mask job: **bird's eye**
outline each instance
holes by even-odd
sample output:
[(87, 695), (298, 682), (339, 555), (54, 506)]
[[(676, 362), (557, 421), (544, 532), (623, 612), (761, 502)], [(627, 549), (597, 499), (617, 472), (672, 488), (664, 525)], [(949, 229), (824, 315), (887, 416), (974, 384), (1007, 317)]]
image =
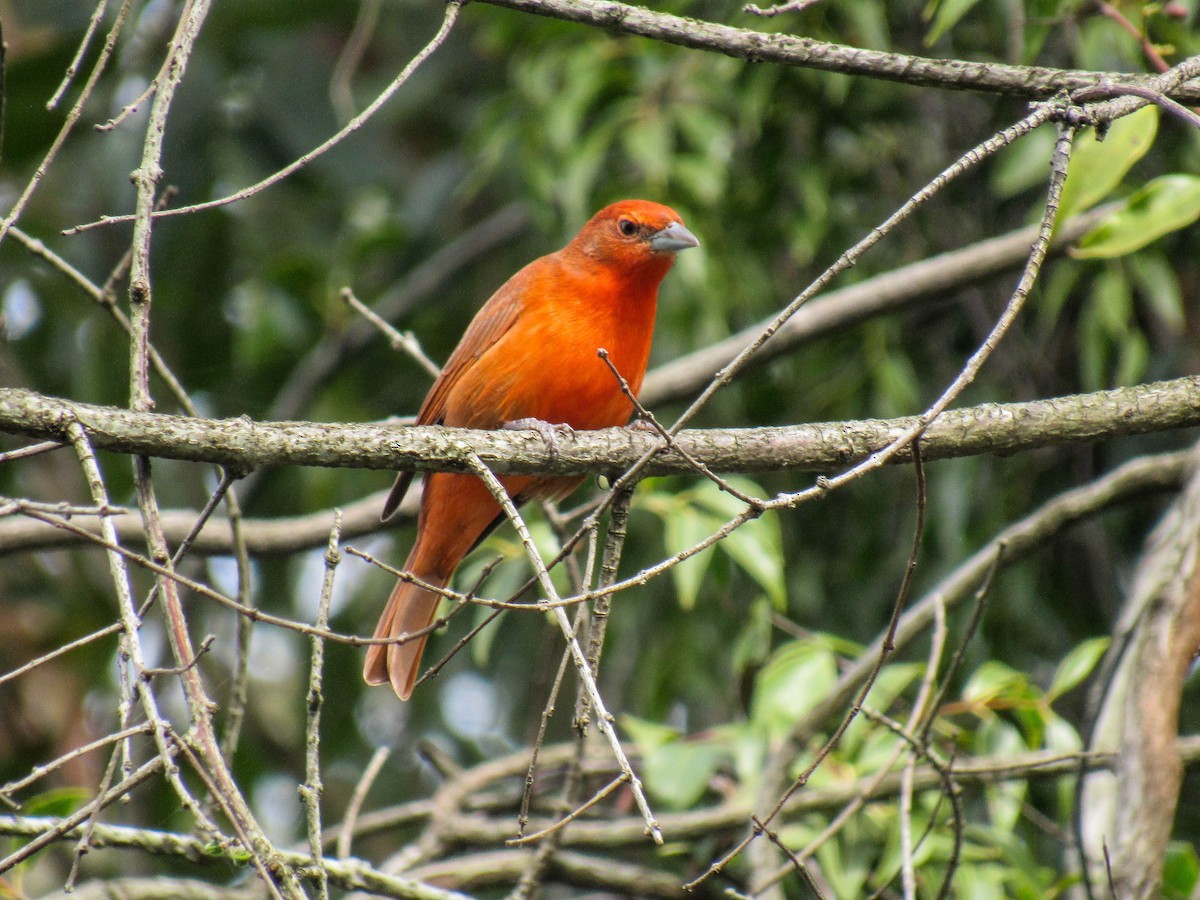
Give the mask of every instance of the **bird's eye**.
[(632, 220), (626, 219), (621, 219), (618, 223), (618, 228), (624, 236), (631, 237), (638, 232), (638, 227)]

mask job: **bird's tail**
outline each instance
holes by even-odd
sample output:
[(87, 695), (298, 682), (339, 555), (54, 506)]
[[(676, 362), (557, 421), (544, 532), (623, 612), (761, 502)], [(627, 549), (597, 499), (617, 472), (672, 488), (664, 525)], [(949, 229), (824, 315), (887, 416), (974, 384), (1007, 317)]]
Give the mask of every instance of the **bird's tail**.
[[(390, 682), (397, 696), (404, 701), (410, 697), (417, 678), (422, 653), (428, 637), (427, 633), (407, 641), (387, 644), (373, 644), (368, 646), (364, 666), (364, 678), (368, 684), (376, 685)], [(400, 579), (393, 589), (375, 630), (374, 638), (393, 638), (422, 631), (433, 623), (440, 600), (440, 594)], [(449, 579), (431, 576), (418, 576), (428, 583), (443, 588)]]

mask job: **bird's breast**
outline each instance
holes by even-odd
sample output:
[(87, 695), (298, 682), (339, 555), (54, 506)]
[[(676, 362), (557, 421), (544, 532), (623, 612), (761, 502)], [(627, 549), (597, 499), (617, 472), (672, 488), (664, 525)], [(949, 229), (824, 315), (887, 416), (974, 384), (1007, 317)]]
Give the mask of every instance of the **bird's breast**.
[(647, 298), (622, 298), (627, 303), (577, 302), (577, 297), (554, 304), (541, 304), (523, 312), (514, 327), (482, 356), (458, 385), (448, 404), (446, 424), (461, 424), (469, 427), (494, 428), (506, 421), (528, 418), (569, 425), (578, 430), (590, 430), (626, 424), (634, 408), (614, 374), (598, 353), (602, 348), (636, 395), (647, 367), (653, 329), (655, 296)]

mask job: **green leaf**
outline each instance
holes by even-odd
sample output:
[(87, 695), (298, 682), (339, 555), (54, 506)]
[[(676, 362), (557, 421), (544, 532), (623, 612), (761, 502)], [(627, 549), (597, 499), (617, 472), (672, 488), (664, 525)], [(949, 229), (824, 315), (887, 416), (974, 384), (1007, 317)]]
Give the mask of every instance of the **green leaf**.
[[(933, 21), (925, 40), (926, 46), (932, 46), (949, 30), (976, 4), (979, 0), (940, 0), (936, 5), (936, 11), (933, 16)], [(928, 9), (926, 15), (928, 19)]]
[[(754, 579), (767, 594), (778, 611), (786, 610), (786, 588), (784, 578), (784, 557), (781, 532), (777, 516), (765, 515), (746, 523), (723, 539), (718, 546), (741, 568)], [(726, 520), (734, 518), (746, 509), (743, 501), (723, 490), (714, 482), (706, 481), (694, 489), (693, 496), (696, 502)], [(758, 484), (749, 479), (735, 476), (725, 480), (731, 487), (749, 496), (762, 496), (765, 492)], [(709, 532), (715, 531), (721, 523), (714, 522)]]
[(645, 181), (661, 190), (666, 185), (672, 162), (674, 138), (673, 130), (664, 116), (656, 115), (647, 115), (626, 124), (622, 134), (625, 149), (631, 160), (640, 167)]
[(1097, 637), (1083, 641), (1069, 652), (1059, 664), (1047, 692), (1047, 699), (1052, 701), (1077, 686), (1090, 674), (1104, 654), (1111, 642), (1110, 637)]
[(649, 756), (660, 748), (680, 737), (680, 733), (678, 729), (625, 714), (620, 717), (620, 723), (623, 730), (627, 732), (634, 742), (643, 756)]
[[(719, 487), (716, 483), (706, 480), (694, 488), (693, 495), (695, 501), (717, 515), (730, 520), (743, 512), (745, 508), (743, 501)], [(733, 475), (723, 479), (729, 486), (748, 496), (761, 497), (766, 493), (761, 486), (751, 479), (741, 476)]]
[(759, 664), (767, 655), (770, 649), (772, 630), (772, 604), (768, 598), (760, 596), (751, 603), (747, 611), (745, 623), (738, 631), (731, 654), (732, 668), (735, 673), (743, 673), (749, 666)]
[[(664, 542), (667, 553), (673, 555), (691, 548), (720, 528), (721, 523), (703, 513), (687, 502), (671, 503), (671, 513), (664, 515)], [(694, 607), (699, 590), (711, 562), (715, 546), (710, 546), (673, 567), (671, 571), (678, 595), (678, 602), (685, 611)]]
[(765, 664), (757, 679), (751, 709), (751, 717), (773, 736), (781, 736), (831, 688), (837, 676), (837, 664), (833, 653), (826, 645), (810, 639), (792, 641), (780, 647)]
[(963, 691), (963, 698), (973, 705), (984, 705), (998, 698), (1027, 698), (1029, 694), (1029, 683), (1027, 675), (997, 661), (989, 660), (981, 665), (972, 675)]
[(1071, 215), (1087, 210), (1108, 196), (1120, 183), (1126, 173), (1149, 149), (1155, 138), (1158, 120), (1158, 109), (1150, 104), (1111, 124), (1103, 141), (1097, 140), (1094, 130), (1085, 133), (1077, 138), (1073, 147), (1068, 175), (1059, 204), (1060, 217), (1064, 220)]
[(1195, 847), (1191, 843), (1183, 841), (1174, 841), (1169, 844), (1164, 862), (1163, 881), (1163, 897), (1168, 898), (1191, 898), (1200, 882), (1200, 864)]
[(1154, 312), (1162, 323), (1174, 335), (1182, 334), (1185, 324), (1184, 300), (1176, 271), (1160, 254), (1136, 254), (1127, 261), (1139, 296)]
[(1006, 871), (1005, 866), (993, 864), (962, 866), (956, 871), (954, 876), (955, 896), (975, 898), (973, 900), (1006, 900), (1009, 896), (1005, 883)]
[(24, 804), (24, 811), (27, 815), (36, 816), (66, 817), (75, 812), (93, 796), (89, 790), (79, 787), (63, 787), (44, 792), (33, 797)]
[(1133, 301), (1131, 287), (1123, 272), (1116, 267), (1105, 269), (1097, 278), (1092, 291), (1092, 310), (1104, 334), (1114, 339), (1122, 339), (1128, 334), (1133, 310)]
[[(1020, 819), (1022, 803), (1028, 790), (1028, 783), (1021, 781), (995, 783), (984, 790), (992, 830), (1002, 835), (1011, 833)], [(1026, 751), (1028, 747), (1017, 727), (1005, 720), (997, 717), (986, 722), (980, 732), (981, 752), (998, 757), (1010, 757)]]
[(1054, 126), (1046, 125), (1035, 130), (1020, 141), (1006, 149), (997, 160), (990, 179), (993, 191), (999, 198), (1009, 198), (1034, 187), (1045, 185), (1048, 175), (1047, 161), (1051, 158), (1056, 139)]
[(746, 524), (728, 535), (720, 544), (723, 551), (727, 554), (760, 585), (770, 598), (776, 610), (783, 612), (787, 607), (781, 540), (777, 519), (763, 517)]
[(1042, 293), (1037, 312), (1039, 329), (1047, 334), (1051, 333), (1075, 287), (1084, 269), (1082, 265), (1069, 259), (1061, 259), (1051, 270), (1048, 277), (1042, 280)]
[(1071, 254), (1078, 258), (1114, 258), (1136, 251), (1165, 235), (1193, 224), (1200, 218), (1200, 176), (1176, 174), (1159, 177), (1150, 182), (1130, 197), (1122, 207), (1106, 217), (1084, 236), (1079, 245)]
[(1141, 332), (1134, 331), (1127, 334), (1119, 344), (1117, 366), (1112, 382), (1114, 386), (1131, 386), (1142, 382), (1148, 370), (1150, 355), (1149, 342)]
[(1097, 311), (1098, 304), (1093, 303), (1086, 308), (1077, 328), (1081, 379), (1086, 390), (1095, 390), (1108, 386), (1106, 375), (1110, 354), (1111, 336), (1106, 334)]
[(703, 797), (712, 776), (729, 756), (725, 749), (709, 742), (680, 740), (663, 745), (646, 758), (643, 771), (646, 786), (654, 798), (674, 809), (686, 809), (692, 807)]
[[(894, 749), (896, 736), (865, 717), (859, 716), (847, 729), (840, 744), (840, 749), (855, 760), (855, 765), (861, 770), (871, 771), (882, 765)], [(895, 663), (886, 666), (881, 670), (872, 688), (867, 701), (873, 708), (886, 712), (900, 695), (924, 672), (924, 665), (916, 663)]]
[(1046, 749), (1052, 750), (1060, 753), (1070, 753), (1079, 752), (1082, 748), (1082, 741), (1077, 730), (1067, 721), (1052, 711), (1045, 713), (1044, 723), (1043, 743)]

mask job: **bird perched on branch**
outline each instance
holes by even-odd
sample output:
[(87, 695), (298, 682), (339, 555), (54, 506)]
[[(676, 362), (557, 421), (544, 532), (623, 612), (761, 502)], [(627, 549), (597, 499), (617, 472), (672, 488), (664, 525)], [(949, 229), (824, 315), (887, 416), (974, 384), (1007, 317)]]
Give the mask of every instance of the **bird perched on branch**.
[[(563, 249), (530, 263), (508, 280), (477, 313), (423, 403), (416, 424), (486, 429), (564, 425), (584, 431), (628, 423), (634, 407), (598, 351), (602, 349), (635, 394), (640, 388), (649, 357), (659, 286), (679, 251), (699, 244), (674, 210), (650, 201), (625, 200), (601, 209)], [(473, 474), (435, 473), (425, 479), (415, 542), (403, 569), (428, 584), (445, 587), (460, 562), (503, 519), (503, 512), (482, 481)], [(440, 595), (401, 579), (393, 590), (376, 628), (375, 638), (394, 638), (427, 630), (434, 620)], [(408, 641), (368, 646), (363, 677), (371, 685), (389, 682), (401, 700), (411, 696), (427, 634)], [(565, 497), (584, 480), (577, 476), (507, 475), (499, 480), (516, 503)], [(400, 472), (381, 513), (385, 521), (396, 513), (414, 475)]]

